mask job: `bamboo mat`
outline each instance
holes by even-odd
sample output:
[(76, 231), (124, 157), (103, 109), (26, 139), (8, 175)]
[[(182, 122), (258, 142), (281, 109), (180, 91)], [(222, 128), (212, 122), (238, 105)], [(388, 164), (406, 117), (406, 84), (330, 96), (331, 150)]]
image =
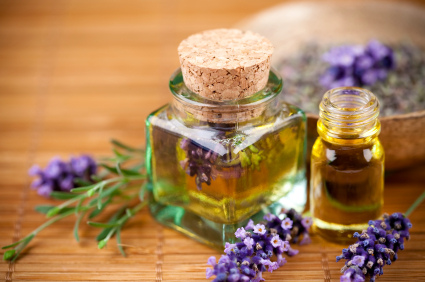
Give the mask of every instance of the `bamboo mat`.
[[(58, 155), (66, 158), (72, 154), (89, 153), (97, 157), (110, 154), (109, 139), (113, 137), (135, 146), (144, 144), (144, 119), (151, 111), (170, 101), (167, 84), (170, 74), (179, 66), (176, 49), (179, 42), (192, 33), (206, 29), (232, 26), (245, 17), (281, 1), (276, 0), (256, 1), (147, 1), (111, 1), (107, 0), (85, 1), (80, 0), (20, 1), (2, 0), (0, 4), (0, 245), (6, 245), (21, 238), (44, 221), (44, 217), (34, 211), (34, 206), (54, 202), (42, 198), (29, 188), (30, 179), (27, 175), (28, 168), (35, 163), (45, 165), (51, 157)], [(83, 227), (79, 244), (72, 237), (73, 218), (57, 223), (41, 233), (31, 243), (24, 256), (15, 263), (0, 262), (0, 272), (6, 281), (205, 281), (205, 270), (208, 257), (219, 253), (155, 222), (146, 209), (129, 222), (121, 236), (129, 257), (123, 258), (112, 241), (105, 250), (98, 250), (94, 238), (98, 230)], [(343, 246), (329, 244), (313, 235), (313, 244), (299, 247), (300, 254), (288, 259), (288, 263), (278, 271), (264, 276), (268, 281), (339, 281), (339, 269), (343, 264), (333, 262)], [(385, 274), (377, 281), (425, 281), (425, 204), (412, 214), (412, 237), (396, 263), (385, 267)], [(390, 175), (386, 180), (385, 210), (389, 212), (404, 211), (418, 197), (425, 187), (424, 165), (416, 168)]]

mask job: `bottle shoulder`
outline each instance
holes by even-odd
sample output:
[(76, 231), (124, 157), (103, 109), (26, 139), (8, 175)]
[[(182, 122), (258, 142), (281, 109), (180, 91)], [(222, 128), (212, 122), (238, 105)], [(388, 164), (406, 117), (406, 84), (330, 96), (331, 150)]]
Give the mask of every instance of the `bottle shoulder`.
[(183, 120), (177, 117), (173, 111), (173, 107), (167, 104), (150, 114), (146, 120), (146, 129), (151, 131), (157, 129), (168, 132), (169, 134), (176, 135), (194, 140), (202, 146), (207, 147), (215, 146), (217, 142), (229, 144), (236, 149), (241, 150), (268, 136), (273, 135), (279, 136), (280, 139), (288, 139), (295, 138), (298, 140), (305, 140), (305, 116), (303, 112), (292, 105), (286, 104), (275, 112), (259, 121), (230, 124), (214, 124), (200, 121), (189, 117)]

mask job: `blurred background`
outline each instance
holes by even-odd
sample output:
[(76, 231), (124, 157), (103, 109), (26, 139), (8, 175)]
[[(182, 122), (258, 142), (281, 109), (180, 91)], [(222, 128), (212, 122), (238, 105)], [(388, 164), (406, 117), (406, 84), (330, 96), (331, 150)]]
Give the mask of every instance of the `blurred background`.
[(179, 67), (177, 47), (181, 40), (196, 32), (212, 28), (231, 27), (246, 17), (280, 2), (276, 0), (256, 1), (166, 1), (146, 0), (128, 1), (108, 0), (80, 1), (53, 0), (49, 1), (0, 1), (0, 147), (2, 151), (3, 160), (18, 160), (23, 165), (27, 151), (36, 152), (35, 161), (46, 162), (52, 155), (85, 152), (100, 154), (109, 151), (108, 140), (112, 137), (125, 141), (133, 145), (144, 145), (144, 120), (150, 112), (170, 101), (171, 96), (168, 90), (168, 80), (173, 71)]
[[(89, 1), (67, 0), (18, 1), (4, 0), (0, 3), (0, 146), (3, 163), (5, 159), (24, 161), (27, 152), (37, 152), (36, 160), (44, 161), (59, 152), (64, 154), (81, 152), (102, 153), (109, 149), (108, 139), (112, 137), (137, 145), (144, 142), (144, 120), (147, 115), (171, 99), (168, 89), (168, 78), (179, 65), (176, 49), (180, 41), (192, 34), (207, 29), (235, 26), (243, 20), (262, 10), (287, 1), (275, 0), (253, 1), (233, 1), (225, 0), (203, 1), (95, 0)], [(423, 0), (408, 0), (416, 4), (425, 5)], [(378, 1), (384, 4), (389, 1)]]

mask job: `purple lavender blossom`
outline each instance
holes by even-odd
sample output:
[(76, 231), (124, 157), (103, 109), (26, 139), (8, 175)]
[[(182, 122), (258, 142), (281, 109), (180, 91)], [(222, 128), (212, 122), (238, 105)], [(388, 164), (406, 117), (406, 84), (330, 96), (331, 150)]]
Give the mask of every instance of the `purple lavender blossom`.
[(259, 235), (264, 235), (266, 232), (265, 226), (261, 224), (256, 224), (258, 225), (255, 225), (253, 232)]
[[(309, 229), (312, 223), (311, 218), (307, 217), (304, 218), (298, 213), (293, 209), (288, 210), (282, 210), (281, 217), (284, 219), (280, 219), (278, 216), (270, 217), (271, 220), (267, 220), (266, 226), (268, 229), (272, 229), (285, 241), (289, 241), (293, 243), (298, 243), (301, 245), (308, 244), (312, 241), (309, 236)], [(295, 250), (290, 249), (289, 254), (296, 254)], [(264, 218), (269, 218), (269, 215)], [(302, 240), (299, 239), (302, 237)]]
[(245, 245), (247, 250), (251, 250), (253, 245), (254, 245), (255, 241), (251, 238), (247, 237), (249, 238), (245, 238), (243, 242), (244, 242)]
[(282, 222), (281, 225), (282, 229), (287, 230), (291, 229), (292, 227), (293, 222), (289, 218), (285, 218)]
[(186, 158), (180, 162), (181, 167), (188, 175), (192, 176), (196, 176), (195, 180), (198, 190), (202, 190), (202, 183), (211, 184), (211, 180), (215, 179), (212, 169), (212, 165), (217, 160), (218, 154), (212, 150), (208, 150), (203, 148), (199, 145), (186, 138), (183, 138), (180, 144), (181, 148), (186, 151)]
[(276, 235), (272, 237), (270, 241), (274, 248), (275, 247), (279, 247), (281, 246), (281, 242), (284, 242), (282, 241), (281, 241), (279, 235)]
[(56, 157), (50, 161), (44, 170), (43, 170), (37, 165), (32, 166), (29, 170), (29, 176), (38, 176), (38, 178), (33, 181), (31, 185), (32, 188), (37, 190), (38, 194), (48, 198), (53, 191), (64, 191), (68, 192), (73, 188), (78, 187), (75, 182), (76, 178), (88, 182), (93, 183), (91, 176), (97, 173), (97, 163), (89, 156), (83, 155), (79, 157), (73, 157), (69, 162), (65, 162)]
[[(291, 220), (293, 228), (285, 229), (281, 227), (283, 221), (278, 216), (272, 215), (267, 215), (264, 217), (267, 221), (267, 225), (259, 224), (254, 225), (254, 223), (251, 219), (246, 226), (238, 229), (234, 235), (241, 241), (234, 244), (226, 243), (225, 250), (226, 255), (223, 255), (217, 263), (214, 256), (208, 259), (208, 264), (213, 267), (206, 270), (206, 279), (210, 278), (215, 275), (213, 282), (223, 281), (236, 282), (257, 282), (265, 280), (261, 275), (266, 271), (272, 272), (285, 264), (287, 260), (282, 256), (285, 253), (290, 256), (298, 253), (298, 251), (291, 248), (288, 240), (292, 239), (290, 234), (294, 234), (295, 242), (301, 234), (308, 234), (308, 228), (306, 229), (302, 223), (303, 219), (301, 215), (292, 210), (282, 212), (281, 217)], [(274, 256), (277, 261), (271, 261)], [(304, 223), (308, 224), (311, 220)]]
[(364, 281), (368, 275), (371, 282), (375, 282), (376, 276), (383, 274), (383, 265), (388, 265), (397, 260), (397, 252), (404, 249), (404, 240), (410, 238), (409, 230), (412, 226), (409, 220), (400, 213), (395, 213), (391, 215), (384, 215), (382, 220), (369, 221), (369, 227), (360, 234), (356, 231), (353, 236), (359, 240), (356, 243), (343, 250), (341, 255), (336, 257), (337, 262), (342, 259), (346, 260), (345, 266), (341, 270), (342, 275), (340, 279), (341, 282), (359, 282)]
[(329, 89), (338, 87), (349, 86), (369, 86), (374, 84), (375, 82), (385, 80), (389, 71), (395, 67), (394, 56), (392, 49), (376, 40), (371, 40), (365, 47), (360, 45), (344, 45), (333, 48), (323, 55), (322, 59), (331, 65), (320, 79), (320, 84)]
[(248, 222), (248, 223), (245, 228), (247, 230), (254, 230), (254, 227), (255, 229), (254, 223), (252, 219), (251, 218)]
[(247, 232), (242, 226), (240, 229), (239, 227), (235, 233), (235, 237), (241, 239), (241, 240), (245, 239), (246, 235), (246, 231)]

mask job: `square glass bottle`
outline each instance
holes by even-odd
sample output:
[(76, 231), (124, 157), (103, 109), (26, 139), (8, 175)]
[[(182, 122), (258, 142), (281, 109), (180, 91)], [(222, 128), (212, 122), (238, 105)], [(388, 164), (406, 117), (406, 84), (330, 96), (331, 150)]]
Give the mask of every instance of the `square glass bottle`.
[[(303, 211), (306, 201), (305, 156), (306, 145), (305, 116), (301, 110), (282, 101), (280, 97), (283, 82), (276, 72), (267, 68), (262, 71), (266, 78), (258, 91), (226, 99), (232, 96), (232, 86), (212, 90), (205, 95), (201, 88), (190, 84), (197, 80), (190, 78), (180, 51), (182, 67), (173, 74), (170, 81), (170, 89), (173, 95), (173, 102), (152, 113), (146, 120), (147, 146), (147, 165), (151, 198), (150, 203), (151, 213), (158, 221), (202, 242), (213, 246), (220, 247), (234, 239), (234, 233), (237, 228), (244, 226), (249, 218), (261, 218), (267, 212), (278, 212), (283, 207)], [(226, 37), (229, 30), (216, 30), (208, 32), (219, 32), (221, 38)], [(227, 70), (224, 74), (234, 78), (233, 72)], [(236, 30), (230, 30), (233, 44)], [(247, 33), (236, 31), (242, 37), (246, 37)], [(249, 32), (249, 40), (254, 35)], [(244, 76), (239, 71), (237, 76)], [(214, 81), (221, 81), (216, 76)]]

